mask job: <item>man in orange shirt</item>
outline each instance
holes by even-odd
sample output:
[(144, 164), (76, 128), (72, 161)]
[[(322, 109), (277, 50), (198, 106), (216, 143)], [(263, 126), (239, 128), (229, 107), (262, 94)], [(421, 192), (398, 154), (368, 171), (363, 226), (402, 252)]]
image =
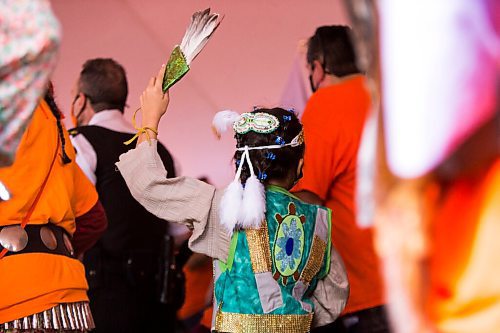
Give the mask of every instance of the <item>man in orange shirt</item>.
[(357, 152), (366, 115), (370, 105), (370, 98), (365, 86), (365, 79), (356, 65), (354, 51), (350, 38), (350, 28), (343, 26), (325, 26), (317, 29), (315, 35), (309, 39), (307, 57), (310, 74), (311, 87), (314, 92), (307, 104), (302, 119), (307, 146), (304, 159), (304, 176), (294, 189), (299, 197), (305, 201), (324, 205), (332, 209), (332, 239), (345, 263), (351, 288), (350, 295), (344, 314), (335, 322), (314, 332), (389, 332), (384, 306), (383, 289), (378, 260), (373, 247), (372, 229), (362, 229), (357, 226), (354, 211), (354, 196)]

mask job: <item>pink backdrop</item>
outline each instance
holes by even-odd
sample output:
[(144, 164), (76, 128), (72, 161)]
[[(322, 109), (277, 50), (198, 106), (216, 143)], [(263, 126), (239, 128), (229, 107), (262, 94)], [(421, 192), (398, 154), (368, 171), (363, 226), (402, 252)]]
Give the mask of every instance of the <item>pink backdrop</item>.
[(253, 105), (276, 106), (284, 102), (297, 103), (297, 96), (303, 96), (304, 92), (294, 90), (303, 89), (303, 85), (292, 82), (300, 77), (297, 73), (301, 64), (297, 55), (299, 42), (313, 34), (317, 26), (328, 24), (345, 24), (346, 20), (340, 0), (317, 0), (313, 1), (293, 0), (284, 1), (272, 0), (237, 1), (233, 0), (207, 1), (123, 0), (51, 0), (63, 27), (63, 44), (54, 80), (57, 97), (62, 109), (68, 114), (70, 103), (70, 89), (85, 60), (96, 57), (112, 57), (124, 66), (128, 75), (130, 92), (128, 102), (130, 106), (126, 112), (128, 119), (138, 104), (138, 98), (149, 78), (167, 58), (174, 45), (180, 42), (192, 12), (210, 6), (212, 10), (224, 14), (225, 18), (212, 40), (192, 65), (192, 69), (183, 80), (170, 90), (171, 101), (168, 113), (160, 125), (160, 140), (167, 146), (180, 166), (183, 175), (196, 176), (207, 175), (216, 185), (223, 186), (231, 179), (232, 169), (231, 160), (234, 144), (230, 133), (218, 142), (211, 132), (210, 125), (214, 113), (223, 109), (232, 109), (243, 112), (251, 109)]

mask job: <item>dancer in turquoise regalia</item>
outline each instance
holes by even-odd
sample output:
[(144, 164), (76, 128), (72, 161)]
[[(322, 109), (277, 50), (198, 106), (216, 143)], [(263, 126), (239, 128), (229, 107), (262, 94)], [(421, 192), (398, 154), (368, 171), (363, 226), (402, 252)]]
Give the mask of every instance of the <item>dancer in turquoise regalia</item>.
[(288, 192), (301, 175), (305, 145), (301, 124), (292, 110), (256, 108), (251, 112), (241, 114), (231, 111), (223, 111), (216, 114), (213, 125), (218, 134), (232, 127), (237, 143), (235, 155), (236, 173), (233, 181), (225, 190), (217, 190), (213, 186), (187, 177), (166, 179), (166, 171), (156, 152), (158, 125), (168, 106), (169, 98), (162, 90), (161, 83), (164, 71), (163, 66), (157, 77), (152, 79), (141, 97), (142, 127), (138, 129), (139, 140), (136, 148), (122, 155), (117, 165), (134, 197), (151, 212), (161, 218), (186, 225), (194, 230), (189, 242), (191, 249), (214, 258), (214, 273), (215, 285), (213, 330), (220, 332), (309, 332), (312, 326), (322, 326), (334, 321), (342, 311), (347, 301), (349, 287), (343, 263), (330, 240), (332, 212), (326, 208), (305, 203)]

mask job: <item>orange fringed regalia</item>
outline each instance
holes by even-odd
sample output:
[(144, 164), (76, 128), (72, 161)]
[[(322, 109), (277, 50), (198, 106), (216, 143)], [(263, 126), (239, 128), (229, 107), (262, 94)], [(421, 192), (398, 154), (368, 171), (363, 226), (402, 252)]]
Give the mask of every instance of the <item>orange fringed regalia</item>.
[[(0, 177), (12, 193), (11, 201), (0, 202), (0, 229), (13, 225), (19, 225), (30, 209), (40, 188), (47, 176), (47, 181), (41, 193), (40, 198), (29, 219), (28, 225), (54, 225), (60, 227), (71, 237), (75, 231), (75, 218), (87, 213), (96, 203), (98, 198), (95, 189), (75, 163), (75, 152), (71, 146), (66, 146), (65, 152), (73, 162), (64, 163), (59, 150), (62, 134), (68, 145), (70, 141), (66, 132), (59, 133), (56, 118), (45, 101), (41, 101), (35, 112), (32, 120), (23, 136), (13, 164), (9, 167), (0, 169)], [(31, 253), (11, 253), (0, 260), (0, 324), (4, 325), (14, 320), (37, 314), (51, 309), (52, 313), (56, 313), (53, 308), (62, 304), (85, 304), (88, 300), (86, 292), (88, 287), (83, 266), (80, 261), (70, 256), (39, 252)], [(48, 177), (49, 170), (54, 158), (54, 163)], [(70, 309), (81, 311), (80, 307)]]

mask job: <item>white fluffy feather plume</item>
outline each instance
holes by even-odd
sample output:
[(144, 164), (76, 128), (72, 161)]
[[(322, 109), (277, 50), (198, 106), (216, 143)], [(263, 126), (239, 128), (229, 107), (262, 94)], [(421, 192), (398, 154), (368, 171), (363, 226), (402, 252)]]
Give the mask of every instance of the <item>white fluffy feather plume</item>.
[(264, 220), (266, 211), (266, 199), (265, 188), (255, 175), (251, 175), (246, 181), (240, 213), (238, 221), (238, 225), (244, 229), (251, 228), (259, 228)]
[(240, 179), (234, 179), (225, 190), (221, 200), (219, 211), (220, 219), (221, 224), (225, 227), (229, 234), (233, 234), (232, 233), (234, 229), (237, 224), (242, 202), (243, 196), (243, 188), (239, 180)]
[(228, 110), (217, 112), (213, 119), (212, 124), (213, 129), (216, 131), (217, 135), (219, 135), (225, 132), (230, 128), (231, 128), (236, 121), (240, 118), (240, 114), (234, 111)]
[(215, 30), (216, 30), (220, 23), (219, 14), (215, 13), (210, 14), (210, 8), (204, 9), (206, 10), (196, 12), (192, 16), (191, 22), (184, 36), (180, 45), (181, 50), (185, 57), (188, 65), (189, 65), (204, 47)]

